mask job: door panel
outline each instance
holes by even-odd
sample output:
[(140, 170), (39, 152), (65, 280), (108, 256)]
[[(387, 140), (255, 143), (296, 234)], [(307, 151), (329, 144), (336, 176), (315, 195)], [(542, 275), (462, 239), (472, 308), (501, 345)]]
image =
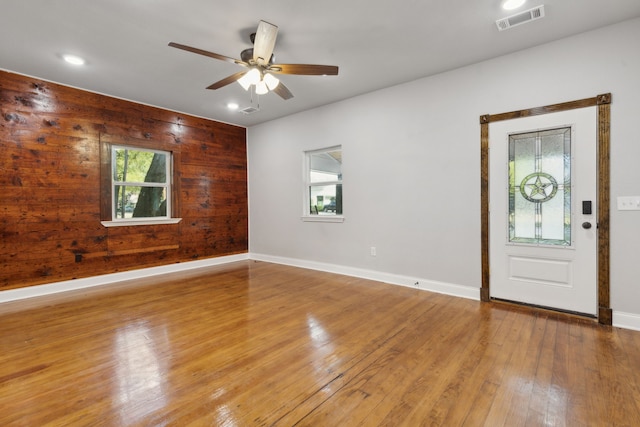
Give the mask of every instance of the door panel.
[(513, 256), (509, 256), (509, 272), (511, 280), (517, 280), (535, 282), (551, 286), (562, 286), (566, 287), (571, 286), (572, 279), (571, 274), (571, 263), (566, 260), (559, 260), (525, 257)]
[[(596, 108), (592, 107), (491, 123), (489, 133), (490, 193), (490, 264), (491, 280), (490, 293), (492, 297), (593, 315), (597, 314), (597, 242), (595, 217), (597, 196), (596, 179)], [(583, 201), (591, 201), (591, 214), (583, 206)], [(583, 228), (582, 223), (590, 223), (592, 228)]]

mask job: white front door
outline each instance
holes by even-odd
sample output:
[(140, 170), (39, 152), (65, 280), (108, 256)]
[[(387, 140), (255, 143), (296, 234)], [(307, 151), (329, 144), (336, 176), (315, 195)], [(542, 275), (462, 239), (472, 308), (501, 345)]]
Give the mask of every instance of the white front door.
[(596, 107), (591, 107), (490, 123), (489, 132), (490, 256), (490, 297), (597, 316), (597, 188), (596, 175), (597, 155), (596, 132)]

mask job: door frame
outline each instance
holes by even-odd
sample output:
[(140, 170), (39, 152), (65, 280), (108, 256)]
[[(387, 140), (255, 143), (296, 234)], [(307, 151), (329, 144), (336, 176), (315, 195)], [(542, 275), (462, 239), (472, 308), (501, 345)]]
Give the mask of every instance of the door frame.
[(610, 195), (610, 106), (612, 99), (610, 92), (590, 98), (533, 108), (491, 115), (487, 114), (480, 116), (481, 168), (481, 220), (482, 286), (480, 290), (480, 299), (484, 302), (491, 302), (490, 289), (489, 239), (490, 235), (489, 220), (489, 124), (495, 122), (590, 107), (596, 107), (597, 123), (596, 141), (597, 147), (597, 180), (598, 184), (597, 223), (597, 318), (599, 323), (605, 325), (612, 325), (612, 310), (610, 306)]

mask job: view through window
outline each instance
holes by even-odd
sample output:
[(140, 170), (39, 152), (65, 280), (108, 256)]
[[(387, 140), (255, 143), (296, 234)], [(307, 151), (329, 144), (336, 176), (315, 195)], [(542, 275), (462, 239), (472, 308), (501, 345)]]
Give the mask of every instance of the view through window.
[(112, 216), (113, 220), (124, 219), (149, 218), (169, 218), (171, 211), (170, 202), (171, 198), (166, 196), (171, 195), (170, 182), (171, 153), (163, 151), (149, 150), (132, 147), (120, 146), (112, 146)]
[(342, 151), (340, 146), (325, 149), (306, 152), (307, 174), (307, 204), (308, 208), (307, 215), (343, 215), (342, 204), (343, 200), (342, 195)]

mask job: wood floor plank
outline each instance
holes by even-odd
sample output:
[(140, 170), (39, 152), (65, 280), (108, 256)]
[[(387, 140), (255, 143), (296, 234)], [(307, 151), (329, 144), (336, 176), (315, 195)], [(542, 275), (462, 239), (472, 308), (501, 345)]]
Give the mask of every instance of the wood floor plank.
[[(497, 389), (498, 383), (493, 373), (497, 370), (501, 370), (509, 352), (502, 351), (503, 339), (506, 335), (506, 331), (510, 326), (510, 315), (507, 311), (494, 308), (488, 305), (483, 305), (477, 328), (482, 332), (479, 338), (474, 342), (475, 346), (471, 353), (471, 357), (468, 363), (473, 366), (462, 386), (458, 398), (450, 409), (444, 421), (446, 425), (477, 425), (479, 419), (485, 419)], [(485, 404), (479, 402), (489, 402)]]
[(579, 426), (588, 426), (591, 421), (588, 417), (589, 412), (587, 395), (590, 391), (585, 380), (584, 369), (584, 362), (571, 355), (587, 354), (584, 351), (584, 336), (583, 332), (585, 329), (583, 324), (579, 323), (574, 319), (569, 319), (568, 324), (569, 330), (567, 346), (567, 358), (566, 371), (569, 388), (572, 391), (567, 409), (567, 417), (572, 420), (572, 425)]
[(548, 391), (547, 406), (545, 416), (546, 422), (552, 425), (563, 426), (567, 425), (567, 410), (570, 397), (568, 393), (569, 388), (567, 368), (568, 358), (568, 348), (567, 344), (568, 338), (568, 326), (565, 321), (557, 322), (556, 335), (554, 350), (551, 383)]
[(530, 408), (533, 391), (535, 383), (540, 351), (541, 351), (545, 333), (545, 325), (547, 322), (547, 317), (536, 316), (532, 318), (530, 323), (526, 325), (521, 334), (521, 339), (516, 351), (510, 361), (510, 372), (508, 375), (513, 381), (508, 385), (513, 391), (508, 402), (508, 410), (506, 408), (505, 425), (526, 425), (526, 415), (522, 408)]
[[(475, 324), (463, 322), (455, 318), (442, 328), (452, 332), (447, 340), (436, 342), (426, 354), (433, 353), (433, 347), (441, 347), (441, 352), (436, 357), (437, 365), (430, 366), (431, 372), (426, 372), (422, 375), (430, 380), (421, 382), (406, 392), (403, 401), (409, 402), (412, 409), (405, 415), (397, 413), (398, 417), (403, 419), (401, 424), (409, 426), (427, 423), (431, 425), (445, 425), (445, 419), (451, 408), (467, 398), (463, 390), (464, 384), (476, 369), (485, 349), (485, 341), (490, 332), (482, 328), (477, 328)], [(420, 372), (420, 364), (415, 369)], [(479, 339), (484, 344), (478, 345)]]
[(546, 313), (538, 317), (545, 324), (541, 326), (538, 322), (538, 327), (542, 329), (543, 336), (538, 349), (536, 349), (536, 365), (534, 381), (527, 410), (525, 425), (535, 426), (548, 424), (547, 415), (547, 401), (550, 394), (550, 386), (552, 379), (554, 349), (556, 341), (556, 336), (557, 322), (549, 322), (549, 317)]
[(423, 426), (547, 426), (640, 425), (640, 332), (603, 326), (591, 321), (540, 310), (463, 299), (351, 277), (262, 262), (243, 262), (0, 305), (0, 425), (5, 426), (204, 426)]
[(627, 354), (624, 350), (623, 340), (622, 337), (628, 333), (619, 333), (608, 336), (611, 346), (609, 350), (610, 360), (608, 368), (614, 372), (615, 378), (611, 379), (613, 389), (611, 392), (611, 398), (620, 400), (620, 404), (609, 407), (609, 419), (614, 421), (617, 425), (627, 425), (629, 426), (640, 425), (640, 402), (637, 384), (640, 370), (640, 365), (633, 361), (635, 352)]
[[(399, 394), (397, 388), (407, 387), (412, 385), (417, 374), (414, 369), (428, 364), (431, 370), (437, 369), (436, 359), (442, 359), (445, 355), (438, 352), (438, 343), (425, 338), (421, 331), (430, 328), (438, 328), (445, 327), (448, 319), (441, 317), (421, 316), (415, 319), (407, 318), (405, 327), (363, 362), (364, 369), (353, 379), (349, 381), (331, 400), (330, 404), (325, 404), (309, 416), (302, 425), (357, 425), (364, 422), (371, 413), (387, 396)], [(358, 408), (358, 411), (343, 411), (337, 415), (332, 409), (335, 403), (339, 404), (341, 408)], [(419, 375), (419, 385), (430, 381), (427, 374)], [(411, 392), (403, 391), (399, 393), (407, 396)], [(425, 357), (430, 351), (431, 355), (428, 362)], [(388, 378), (394, 378), (393, 382), (389, 383)]]
[[(491, 402), (487, 412), (485, 421), (487, 425), (500, 426), (504, 425), (510, 407), (510, 403), (513, 395), (512, 381), (519, 379), (514, 374), (514, 368), (511, 361), (522, 343), (520, 341), (523, 334), (527, 336), (529, 332), (525, 329), (525, 324), (529, 324), (532, 320), (530, 316), (518, 321), (519, 316), (518, 312), (513, 311), (507, 316), (501, 326), (501, 330), (494, 336), (494, 345), (498, 345), (500, 350), (494, 358), (490, 359), (493, 363), (484, 380), (493, 381), (496, 385), (494, 398)], [(474, 408), (474, 410), (478, 409), (484, 412), (486, 408)]]

